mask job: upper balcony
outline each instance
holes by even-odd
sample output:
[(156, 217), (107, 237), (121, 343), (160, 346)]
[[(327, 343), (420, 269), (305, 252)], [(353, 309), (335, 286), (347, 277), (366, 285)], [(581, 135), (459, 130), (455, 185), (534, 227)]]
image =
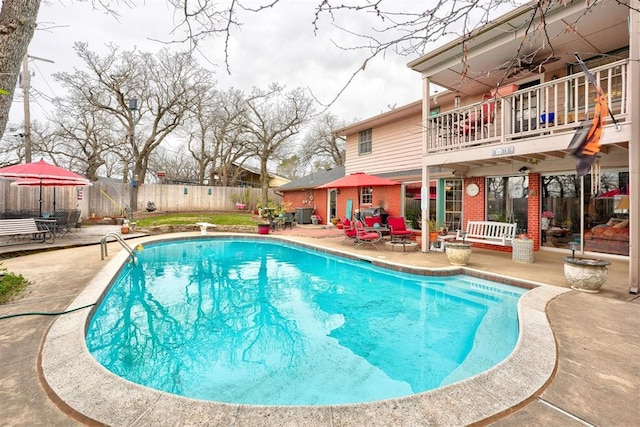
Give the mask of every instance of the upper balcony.
[[(506, 157), (519, 156), (523, 159), (544, 157), (546, 152), (553, 152), (554, 157), (566, 150), (577, 128), (585, 121), (593, 118), (595, 90), (582, 71), (565, 77), (557, 78), (541, 84), (521, 89), (514, 85), (509, 85), (485, 94), (482, 101), (430, 116), (426, 126), (426, 142), (427, 164), (440, 165), (447, 159), (451, 164), (451, 151), (456, 151), (457, 160), (478, 159), (481, 154), (480, 150), (495, 156), (496, 149), (503, 146), (510, 149), (496, 152)], [(620, 60), (590, 70), (608, 97), (610, 111), (620, 125), (619, 132), (603, 132), (602, 144), (628, 142), (628, 113), (627, 68), (628, 60)], [(603, 125), (615, 129), (610, 114), (606, 111)]]

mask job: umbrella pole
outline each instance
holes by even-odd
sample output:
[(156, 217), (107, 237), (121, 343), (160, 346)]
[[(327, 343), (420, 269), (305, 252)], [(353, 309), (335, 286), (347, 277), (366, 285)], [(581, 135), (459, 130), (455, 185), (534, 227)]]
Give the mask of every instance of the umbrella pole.
[(42, 195), (42, 178), (40, 179), (39, 198), (39, 216), (41, 219), (42, 215), (42, 202), (43, 204)]

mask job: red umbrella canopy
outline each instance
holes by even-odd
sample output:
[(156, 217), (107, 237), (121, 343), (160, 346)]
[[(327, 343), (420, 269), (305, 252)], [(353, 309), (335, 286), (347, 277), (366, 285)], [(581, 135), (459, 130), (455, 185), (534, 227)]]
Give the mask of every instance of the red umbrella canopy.
[[(10, 166), (4, 168), (0, 168), (0, 177), (13, 178), (28, 178), (39, 179), (75, 180), (89, 185), (90, 181), (84, 177), (71, 171), (51, 164), (41, 159), (41, 161), (29, 163)], [(84, 185), (82, 184), (74, 184), (77, 185)]]
[(618, 195), (627, 195), (629, 194), (628, 189), (620, 188), (616, 188), (598, 195), (597, 198), (611, 198)]
[(54, 186), (92, 186), (92, 183), (85, 179), (78, 180), (76, 179), (59, 179), (47, 178), (43, 179), (29, 178), (20, 178), (10, 183), (13, 186), (47, 186), (45, 187)]
[(383, 178), (373, 175), (369, 175), (362, 172), (357, 172), (322, 185), (316, 188), (336, 188), (359, 187), (388, 186), (397, 185), (401, 184), (399, 182)]

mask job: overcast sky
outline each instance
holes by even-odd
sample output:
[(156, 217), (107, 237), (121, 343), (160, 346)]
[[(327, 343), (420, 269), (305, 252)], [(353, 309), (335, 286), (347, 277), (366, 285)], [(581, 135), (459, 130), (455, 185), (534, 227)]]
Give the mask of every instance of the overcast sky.
[[(265, 88), (272, 82), (277, 82), (290, 88), (307, 87), (323, 102), (329, 102), (366, 58), (367, 52), (344, 51), (334, 46), (332, 41), (346, 45), (354, 45), (352, 38), (332, 26), (328, 16), (322, 18), (320, 32), (314, 36), (312, 22), (316, 0), (282, 0), (274, 9), (257, 14), (241, 16), (246, 25), (233, 32), (230, 49), (231, 76), (226, 73), (221, 40), (214, 40), (202, 45), (200, 63), (216, 71), (216, 78), (222, 88), (233, 86), (248, 91), (253, 85)], [(46, 98), (64, 95), (62, 88), (55, 83), (52, 73), (64, 71), (71, 72), (82, 65), (72, 49), (74, 41), (88, 42), (91, 51), (106, 52), (105, 44), (111, 42), (126, 50), (136, 47), (142, 51), (156, 52), (164, 46), (152, 39), (169, 40), (174, 27), (172, 15), (164, 0), (139, 1), (144, 4), (131, 9), (121, 6), (119, 21), (99, 10), (93, 10), (89, 1), (44, 0), (38, 18), (39, 26), (29, 48), (30, 55), (51, 60), (53, 64), (37, 60), (30, 60), (30, 70), (35, 74), (32, 80), (32, 120), (45, 121), (51, 107)], [(349, 123), (355, 118), (364, 119), (388, 110), (393, 105), (401, 106), (421, 98), (421, 80), (419, 74), (407, 68), (406, 64), (416, 57), (405, 57), (390, 53), (369, 63), (364, 73), (360, 74), (330, 110)], [(367, 14), (339, 15), (340, 24), (351, 29), (366, 31), (371, 25)], [(10, 124), (20, 124), (23, 120), (22, 95), (18, 90), (10, 114)], [(407, 9), (421, 2), (397, 0), (394, 5)]]

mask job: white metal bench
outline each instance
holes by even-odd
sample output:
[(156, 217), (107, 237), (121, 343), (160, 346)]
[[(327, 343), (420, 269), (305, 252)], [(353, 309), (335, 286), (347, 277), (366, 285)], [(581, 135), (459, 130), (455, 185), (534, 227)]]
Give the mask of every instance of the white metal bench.
[(516, 223), (506, 223), (490, 221), (468, 221), (466, 231), (457, 230), (456, 240), (463, 240), (467, 242), (472, 242), (503, 246), (511, 246), (513, 240), (516, 236)]
[(213, 228), (217, 228), (217, 225), (215, 224), (204, 222), (199, 222), (195, 224), (200, 227), (201, 235), (206, 235), (207, 233), (207, 228), (209, 227)]
[(34, 218), (24, 218), (20, 219), (4, 219), (0, 220), (0, 236), (6, 237), (10, 237), (9, 241), (13, 238), (24, 236), (31, 236), (36, 242), (41, 243), (45, 242), (47, 234), (53, 236), (49, 229), (46, 225), (43, 225), (39, 228)]

